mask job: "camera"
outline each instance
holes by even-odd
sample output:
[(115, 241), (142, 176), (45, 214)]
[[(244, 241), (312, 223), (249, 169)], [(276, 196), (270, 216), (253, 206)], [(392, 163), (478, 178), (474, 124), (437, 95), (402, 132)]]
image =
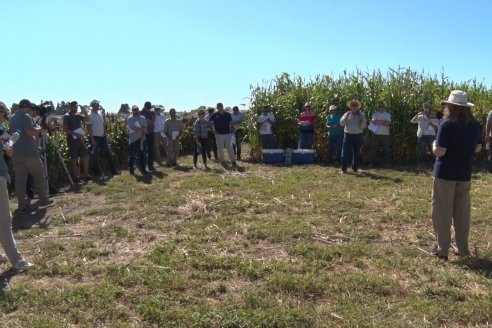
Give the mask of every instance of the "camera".
[(45, 101), (38, 105), (36, 105), (35, 110), (38, 116), (40, 116), (42, 120), (46, 120), (47, 116), (53, 111), (55, 111), (55, 109), (53, 103), (50, 101)]

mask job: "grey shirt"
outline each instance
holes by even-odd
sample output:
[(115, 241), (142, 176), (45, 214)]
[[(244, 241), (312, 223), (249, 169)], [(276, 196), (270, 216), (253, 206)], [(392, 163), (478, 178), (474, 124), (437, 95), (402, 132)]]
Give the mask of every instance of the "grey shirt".
[[(347, 111), (342, 117), (340, 121), (340, 125), (344, 127), (344, 132), (350, 134), (359, 134), (363, 133), (363, 131), (367, 126), (367, 121), (365, 116), (363, 112), (361, 111), (359, 112), (361, 116), (354, 115), (350, 115), (350, 119), (349, 117), (350, 111)], [(362, 123), (359, 122), (359, 118), (362, 118)]]
[(37, 150), (36, 141), (36, 137), (30, 137), (26, 134), (26, 130), (34, 127), (35, 125), (31, 116), (22, 110), (18, 110), (11, 118), (9, 122), (9, 128), (12, 134), (17, 131), (19, 131), (20, 136), (16, 143), (14, 144), (12, 158), (22, 157), (38, 157), (39, 155)]
[(147, 126), (146, 118), (140, 115), (136, 116), (133, 116), (133, 115), (128, 118), (127, 125), (129, 137), (129, 143), (131, 144), (141, 139), (143, 134), (142, 131), (137, 131), (133, 129), (136, 128), (146, 128)]
[(181, 133), (183, 130), (183, 124), (180, 119), (179, 121), (176, 117), (174, 120), (170, 118), (165, 121), (164, 128), (164, 132), (168, 138), (171, 138), (171, 140), (174, 140), (173, 136), (173, 132), (177, 133)]

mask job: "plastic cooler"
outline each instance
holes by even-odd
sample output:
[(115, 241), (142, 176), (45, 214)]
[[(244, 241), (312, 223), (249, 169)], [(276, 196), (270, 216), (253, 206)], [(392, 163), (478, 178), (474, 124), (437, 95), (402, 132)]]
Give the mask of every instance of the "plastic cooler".
[(263, 157), (263, 162), (268, 164), (279, 163), (283, 163), (284, 161), (284, 150), (282, 149), (263, 149), (262, 153)]
[(292, 151), (292, 162), (295, 164), (311, 164), (315, 162), (316, 151), (312, 149), (298, 149)]

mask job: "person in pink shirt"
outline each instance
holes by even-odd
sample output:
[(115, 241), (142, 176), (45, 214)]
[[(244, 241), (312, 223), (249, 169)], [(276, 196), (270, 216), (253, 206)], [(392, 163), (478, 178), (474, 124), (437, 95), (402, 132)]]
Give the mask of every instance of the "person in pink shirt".
[(312, 106), (310, 102), (306, 102), (303, 108), (305, 110), (299, 115), (298, 120), (298, 124), (300, 132), (300, 136), (298, 144), (298, 149), (311, 149), (313, 144), (314, 136), (314, 130), (316, 119), (316, 114), (312, 110)]

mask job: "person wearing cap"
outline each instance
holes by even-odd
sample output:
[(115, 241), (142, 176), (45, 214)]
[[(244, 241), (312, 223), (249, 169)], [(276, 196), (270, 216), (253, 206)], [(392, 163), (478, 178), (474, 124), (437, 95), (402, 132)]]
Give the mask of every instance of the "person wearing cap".
[(104, 114), (104, 109), (100, 105), (99, 100), (92, 100), (90, 104), (91, 110), (87, 119), (87, 128), (90, 138), (92, 147), (91, 154), (92, 166), (95, 174), (103, 176), (101, 168), (98, 159), (98, 151), (101, 150), (104, 156), (107, 161), (112, 175), (118, 175), (119, 173), (116, 168), (106, 135), (105, 121)]
[(201, 109), (198, 112), (198, 118), (194, 124), (194, 153), (193, 157), (194, 167), (197, 168), (197, 162), (199, 153), (201, 153), (204, 166), (208, 171), (207, 160), (208, 134), (209, 126), (209, 122), (205, 120), (205, 111)]
[(225, 111), (223, 104), (219, 102), (217, 105), (217, 112), (211, 115), (209, 119), (209, 123), (214, 132), (217, 146), (218, 154), (218, 159), (221, 165), (225, 165), (224, 151), (224, 147), (226, 148), (228, 155), (232, 165), (235, 166), (236, 162), (231, 142), (231, 134), (234, 129), (231, 114)]
[(234, 131), (235, 143), (233, 143), (233, 147), (234, 153), (236, 156), (237, 160), (241, 160), (241, 145), (243, 138), (243, 130), (241, 124), (243, 123), (244, 119), (244, 113), (240, 112), (238, 106), (234, 106), (232, 109), (232, 114), (231, 114)]
[(164, 126), (166, 118), (164, 114), (164, 106), (156, 106), (154, 109), (155, 116), (154, 133), (154, 154), (155, 160), (159, 166), (163, 166), (163, 161), (161, 153), (161, 146), (163, 147), (164, 153), (163, 153), (166, 158), (167, 148), (167, 137), (164, 132)]
[(467, 94), (459, 90), (453, 90), (447, 100), (441, 102), (447, 106), (447, 111), (439, 128), (436, 139), (433, 144), (433, 152), (436, 157), (433, 172), (432, 209), (432, 221), (438, 246), (430, 250), (430, 254), (445, 260), (449, 259), (448, 254), (451, 243), (451, 225), (454, 226), (456, 244), (457, 248), (456, 255), (461, 256), (466, 256), (470, 255), (468, 244), (471, 210), (470, 190), (471, 186), (472, 166), (475, 153), (480, 152), (482, 144), (482, 129), (470, 110), (474, 104), (469, 102)]
[(147, 165), (149, 170), (154, 171), (155, 169), (153, 165), (154, 159), (154, 136), (155, 116), (155, 112), (151, 111), (152, 105), (150, 101), (146, 101), (143, 108), (140, 113), (142, 116), (146, 118), (147, 124), (146, 134), (145, 139), (146, 145)]
[(335, 160), (336, 164), (340, 165), (341, 161), (341, 152), (343, 136), (343, 130), (340, 124), (340, 121), (342, 116), (337, 110), (337, 106), (331, 104), (329, 108), (329, 113), (326, 120), (326, 124), (328, 137), (328, 147), (327, 164), (330, 165), (333, 163), (333, 158), (336, 154)]
[[(69, 112), (63, 116), (63, 130), (66, 135), (68, 148), (70, 156), (71, 172), (74, 181), (80, 181), (80, 179), (88, 180), (90, 179), (89, 172), (89, 163), (90, 159), (88, 151), (84, 141), (84, 135), (83, 124), (88, 122), (88, 114), (84, 111), (82, 116), (77, 113), (79, 105), (76, 101), (72, 101), (69, 105)], [(80, 167), (82, 168), (82, 177), (80, 174)], [(78, 161), (80, 158), (81, 160), (80, 166)]]
[(391, 114), (387, 111), (384, 103), (380, 102), (378, 105), (377, 109), (372, 115), (371, 124), (372, 128), (371, 143), (371, 150), (369, 160), (369, 166), (375, 166), (377, 152), (381, 149), (383, 153), (384, 163), (386, 167), (390, 167), (390, 143), (391, 141), (390, 136)]
[(298, 124), (300, 132), (300, 136), (298, 144), (298, 149), (311, 149), (313, 144), (314, 138), (316, 115), (312, 110), (311, 102), (306, 102), (303, 107), (303, 111), (298, 117)]
[(425, 161), (426, 154), (428, 150), (432, 153), (432, 144), (435, 139), (436, 133), (438, 129), (439, 120), (431, 114), (431, 109), (429, 103), (424, 103), (422, 106), (422, 110), (413, 117), (410, 122), (418, 125), (417, 133), (418, 143), (418, 148), (417, 171), (424, 169)]
[(367, 127), (367, 123), (365, 115), (361, 110), (361, 102), (357, 100), (353, 100), (346, 103), (349, 110), (341, 117), (340, 124), (344, 129), (344, 136), (342, 146), (341, 162), (342, 160), (341, 170), (342, 174), (347, 172), (348, 160), (351, 153), (352, 155), (352, 168), (354, 172), (357, 172), (359, 167), (360, 155), (362, 144), (362, 138), (364, 129)]
[(260, 141), (262, 149), (276, 149), (276, 141), (274, 132), (275, 120), (275, 116), (271, 113), (269, 105), (264, 105), (262, 109), (262, 114), (259, 115), (256, 120), (260, 135)]
[[(13, 269), (17, 271), (23, 271), (33, 266), (33, 265), (23, 258), (18, 249), (12, 231), (12, 216), (10, 210), (9, 195), (7, 185), (10, 180), (10, 178), (7, 165), (4, 159), (4, 153), (10, 155), (11, 149), (7, 149), (1, 139), (0, 142), (0, 243), (7, 256), (0, 255), (0, 263), (4, 262), (8, 260), (12, 265)], [(5, 104), (0, 101), (0, 127), (8, 118), (9, 110)]]
[[(211, 125), (209, 125), (208, 140), (209, 143), (207, 149), (207, 155), (208, 159), (211, 159), (211, 154), (213, 151), (214, 157), (215, 161), (216, 160), (218, 159), (218, 155), (217, 146), (214, 133), (213, 132), (213, 121)], [(210, 116), (215, 113), (215, 108), (211, 107), (210, 106), (207, 110), (208, 113), (206, 114), (205, 119), (206, 121), (210, 122)]]
[(48, 191), (44, 169), (37, 146), (37, 140), (40, 136), (42, 129), (40, 126), (34, 123), (33, 119), (36, 115), (35, 105), (25, 98), (19, 102), (19, 108), (12, 116), (9, 121), (9, 127), (11, 134), (18, 132), (20, 136), (16, 143), (12, 146), (12, 154), (13, 166), (15, 174), (15, 188), (18, 201), (18, 214), (27, 214), (31, 213), (29, 201), (26, 197), (26, 186), (29, 174), (34, 179), (34, 183), (40, 199), (40, 206), (49, 205), (51, 202), (48, 197)]
[(167, 146), (167, 162), (168, 166), (177, 166), (177, 161), (179, 154), (181, 145), (180, 144), (181, 137), (184, 130), (183, 124), (181, 120), (177, 118), (176, 111), (173, 107), (169, 111), (169, 118), (165, 121), (164, 128), (164, 133), (166, 134), (168, 143)]
[(127, 123), (128, 134), (129, 142), (129, 159), (128, 163), (129, 167), (129, 172), (131, 175), (135, 175), (134, 169), (135, 159), (138, 155), (138, 165), (140, 170), (143, 175), (148, 173), (145, 166), (144, 147), (146, 134), (147, 122), (146, 118), (141, 115), (139, 109), (138, 105), (132, 105), (132, 115), (128, 118)]
[(492, 109), (488, 114), (486, 124), (484, 143), (488, 151), (487, 166), (487, 170), (492, 173), (492, 149), (491, 145), (492, 135)]

